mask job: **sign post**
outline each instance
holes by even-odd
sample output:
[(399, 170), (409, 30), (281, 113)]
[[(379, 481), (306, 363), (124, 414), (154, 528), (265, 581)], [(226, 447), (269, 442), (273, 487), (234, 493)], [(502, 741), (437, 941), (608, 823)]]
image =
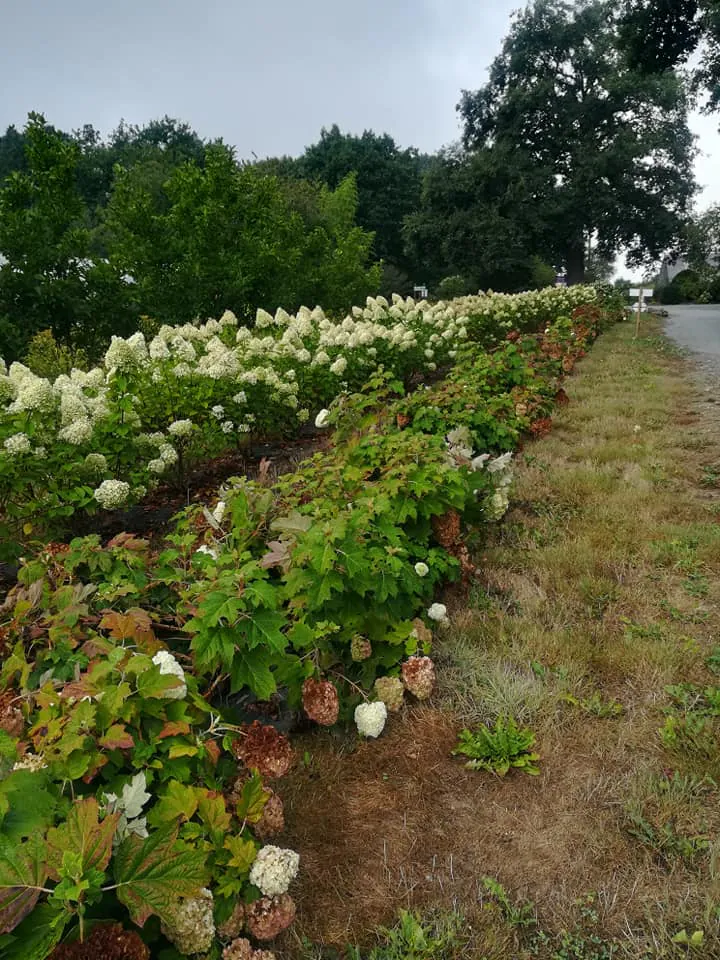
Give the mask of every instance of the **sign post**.
[(654, 292), (653, 288), (644, 288), (631, 288), (629, 291), (629, 297), (637, 297), (637, 311), (635, 337), (634, 339), (638, 339), (641, 313), (645, 305), (645, 297), (649, 298), (653, 296)]

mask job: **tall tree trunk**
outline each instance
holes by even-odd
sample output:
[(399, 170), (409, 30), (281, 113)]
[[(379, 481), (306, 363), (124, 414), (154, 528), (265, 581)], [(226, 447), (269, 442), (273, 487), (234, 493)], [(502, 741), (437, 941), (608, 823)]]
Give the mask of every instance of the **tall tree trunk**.
[(567, 255), (567, 281), (569, 285), (581, 284), (585, 282), (585, 249), (583, 241), (581, 240), (569, 249)]

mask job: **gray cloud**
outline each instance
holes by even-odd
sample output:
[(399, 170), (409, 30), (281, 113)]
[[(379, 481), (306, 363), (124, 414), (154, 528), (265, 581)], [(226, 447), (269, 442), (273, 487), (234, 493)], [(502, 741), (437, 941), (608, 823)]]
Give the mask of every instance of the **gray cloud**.
[(67, 129), (88, 121), (107, 132), (123, 117), (138, 124), (165, 113), (188, 120), (203, 136), (221, 136), (238, 147), (240, 155), (296, 154), (317, 138), (321, 127), (337, 122), (344, 129), (361, 132), (365, 127), (392, 133), (400, 143), (432, 151), (459, 135), (454, 108), (462, 86), (480, 86), (503, 35), (514, 0), (490, 3), (467, 0), (367, 0), (358, 4), (333, 0), (234, 2), (230, 0), (126, 0), (100, 4), (93, 0), (28, 0), (4, 15), (0, 41), (0, 125), (21, 124), (28, 110), (41, 109), (54, 124)]
[[(433, 151), (460, 135), (455, 109), (461, 88), (476, 88), (485, 81), (489, 64), (498, 50), (517, 0), (366, 0), (350, 3), (339, 0), (205, 0), (199, 3), (186, 0), (63, 0), (0, 0), (0, 130), (10, 123), (22, 126), (28, 110), (40, 110), (57, 126), (70, 130), (88, 121), (106, 133), (122, 118), (137, 124), (167, 114), (186, 120), (204, 137), (221, 137), (236, 146), (241, 157), (296, 154), (318, 137), (321, 127), (338, 123), (342, 129), (360, 133), (365, 128), (389, 132), (403, 145)], [(694, 120), (705, 155), (698, 160), (698, 178), (707, 185), (701, 203), (720, 202), (720, 141), (717, 118)]]

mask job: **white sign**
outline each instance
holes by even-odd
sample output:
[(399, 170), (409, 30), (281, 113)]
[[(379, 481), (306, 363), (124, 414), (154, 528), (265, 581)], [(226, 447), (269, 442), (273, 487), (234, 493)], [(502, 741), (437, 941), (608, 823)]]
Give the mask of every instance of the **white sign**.
[(633, 288), (629, 290), (629, 297), (636, 297), (641, 300), (647, 298), (652, 297), (655, 291), (651, 288)]

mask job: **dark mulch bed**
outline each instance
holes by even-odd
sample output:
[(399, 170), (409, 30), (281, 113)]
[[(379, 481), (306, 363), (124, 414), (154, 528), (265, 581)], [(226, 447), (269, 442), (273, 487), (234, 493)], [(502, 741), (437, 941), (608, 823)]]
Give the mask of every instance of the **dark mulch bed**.
[(92, 516), (77, 516), (72, 521), (65, 540), (96, 533), (104, 540), (123, 532), (155, 537), (167, 531), (171, 518), (185, 507), (195, 502), (212, 501), (217, 495), (217, 488), (231, 477), (254, 479), (262, 476), (270, 481), (296, 468), (298, 463), (311, 456), (322, 447), (324, 439), (306, 436), (296, 440), (253, 445), (245, 450), (217, 457), (201, 464), (189, 476), (184, 486), (161, 484), (141, 503), (128, 509), (105, 511)]
[[(92, 516), (84, 515), (73, 517), (61, 542), (68, 542), (74, 538), (97, 534), (105, 542), (123, 531), (158, 542), (168, 532), (172, 518), (185, 507), (194, 502), (205, 502), (212, 504), (217, 497), (218, 486), (232, 477), (263, 478), (270, 482), (278, 477), (295, 469), (300, 462), (322, 449), (326, 442), (326, 437), (308, 433), (294, 440), (254, 444), (246, 449), (206, 461), (191, 472), (184, 486), (163, 484), (156, 489), (141, 503), (127, 509), (100, 512)], [(0, 563), (0, 602), (16, 581), (18, 566), (10, 563)]]

